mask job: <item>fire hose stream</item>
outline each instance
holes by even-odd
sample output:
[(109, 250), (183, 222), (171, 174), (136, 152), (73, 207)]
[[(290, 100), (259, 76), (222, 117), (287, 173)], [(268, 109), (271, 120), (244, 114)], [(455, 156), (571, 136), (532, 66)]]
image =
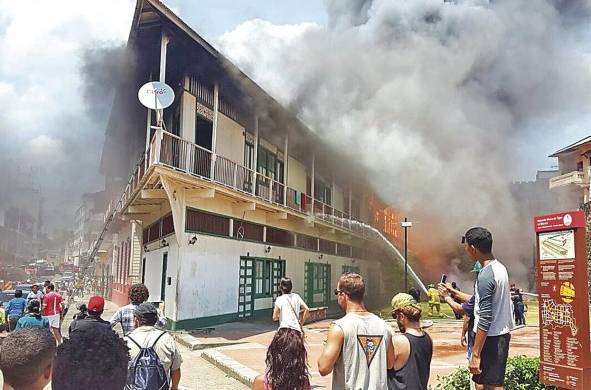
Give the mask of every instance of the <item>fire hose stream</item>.
[[(404, 269), (405, 263), (405, 258), (395, 246), (377, 229), (369, 225), (359, 221), (341, 218), (334, 216), (329, 216), (329, 217), (342, 222), (346, 221), (348, 223), (361, 227), (364, 231), (368, 231), (376, 236), (375, 238), (389, 250), (400, 263)], [(416, 281), (418, 285), (426, 295), (428, 293), (427, 288), (409, 264), (408, 266), (408, 271), (412, 278)]]

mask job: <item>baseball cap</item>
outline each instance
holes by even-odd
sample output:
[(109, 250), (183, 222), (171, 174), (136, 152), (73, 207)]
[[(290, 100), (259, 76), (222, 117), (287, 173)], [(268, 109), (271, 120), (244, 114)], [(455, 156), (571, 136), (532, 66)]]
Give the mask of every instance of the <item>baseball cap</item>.
[(89, 300), (87, 307), (88, 312), (93, 312), (98, 313), (103, 312), (105, 302), (103, 297), (99, 296), (92, 296)]
[(145, 319), (154, 318), (158, 318), (158, 313), (157, 309), (152, 303), (144, 302), (136, 307), (134, 311), (134, 316), (138, 318)]
[(391, 302), (392, 308), (394, 311), (399, 310), (405, 307), (410, 306), (414, 306), (418, 308), (420, 307), (417, 302), (411, 295), (404, 293), (399, 293), (393, 297)]

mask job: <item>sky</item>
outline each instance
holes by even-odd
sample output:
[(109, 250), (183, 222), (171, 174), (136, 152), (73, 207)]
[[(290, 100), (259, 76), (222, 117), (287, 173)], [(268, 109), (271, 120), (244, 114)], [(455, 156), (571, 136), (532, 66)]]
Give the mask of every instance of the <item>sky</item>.
[[(124, 42), (128, 35), (135, 1), (125, 0), (104, 0), (99, 4), (78, 0), (0, 0), (0, 113), (0, 174), (7, 179), (0, 191), (0, 202), (13, 201), (16, 193), (13, 189), (33, 182), (49, 195), (50, 224), (67, 225), (73, 208), (80, 202), (80, 195), (85, 192), (100, 190), (103, 184), (96, 175), (107, 117), (99, 117), (83, 96), (95, 92), (87, 88), (82, 70), (87, 53), (93, 49), (118, 45)], [(258, 18), (277, 26), (288, 24), (295, 26), (310, 24), (325, 27), (329, 21), (323, 0), (284, 0), (280, 1), (260, 0), (237, 1), (225, 0), (170, 0), (164, 2), (199, 33), (216, 46), (223, 35), (237, 30), (243, 24)], [(529, 128), (522, 134), (513, 147), (533, 157), (514, 169), (513, 180), (532, 180), (536, 170), (549, 168), (553, 163), (548, 154), (589, 134), (591, 113), (583, 110), (576, 110), (528, 124)], [(103, 100), (108, 104), (111, 96), (106, 92)]]

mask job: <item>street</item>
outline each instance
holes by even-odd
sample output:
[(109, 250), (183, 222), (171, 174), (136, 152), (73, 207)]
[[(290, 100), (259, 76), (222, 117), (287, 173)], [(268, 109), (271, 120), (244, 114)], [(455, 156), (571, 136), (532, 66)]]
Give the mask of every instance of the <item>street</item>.
[[(241, 390), (249, 388), (241, 383), (228, 376), (201, 357), (202, 351), (192, 351), (185, 347), (177, 343), (181, 352), (183, 359), (183, 364), (181, 369), (182, 377), (180, 385), (180, 389), (189, 390), (212, 389), (222, 390), (231, 389)], [(65, 337), (67, 337), (67, 330), (75, 313), (77, 312), (76, 307), (84, 301), (80, 298), (75, 301), (76, 303), (71, 306), (66, 318), (63, 323), (62, 330)], [(118, 307), (111, 302), (106, 301), (105, 310), (102, 317), (108, 321), (115, 312)], [(116, 331), (121, 332), (121, 328), (117, 326)], [(52, 389), (49, 385), (46, 390)]]

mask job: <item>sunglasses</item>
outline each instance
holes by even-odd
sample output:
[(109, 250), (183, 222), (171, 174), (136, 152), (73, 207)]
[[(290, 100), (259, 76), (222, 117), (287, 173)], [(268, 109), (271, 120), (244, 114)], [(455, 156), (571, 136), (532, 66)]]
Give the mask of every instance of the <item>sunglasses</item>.
[(466, 237), (464, 236), (462, 236), (461, 240), (461, 244), (465, 244), (466, 242)]
[(337, 289), (334, 290), (334, 295), (337, 296), (341, 294), (342, 293), (344, 293), (344, 291)]

